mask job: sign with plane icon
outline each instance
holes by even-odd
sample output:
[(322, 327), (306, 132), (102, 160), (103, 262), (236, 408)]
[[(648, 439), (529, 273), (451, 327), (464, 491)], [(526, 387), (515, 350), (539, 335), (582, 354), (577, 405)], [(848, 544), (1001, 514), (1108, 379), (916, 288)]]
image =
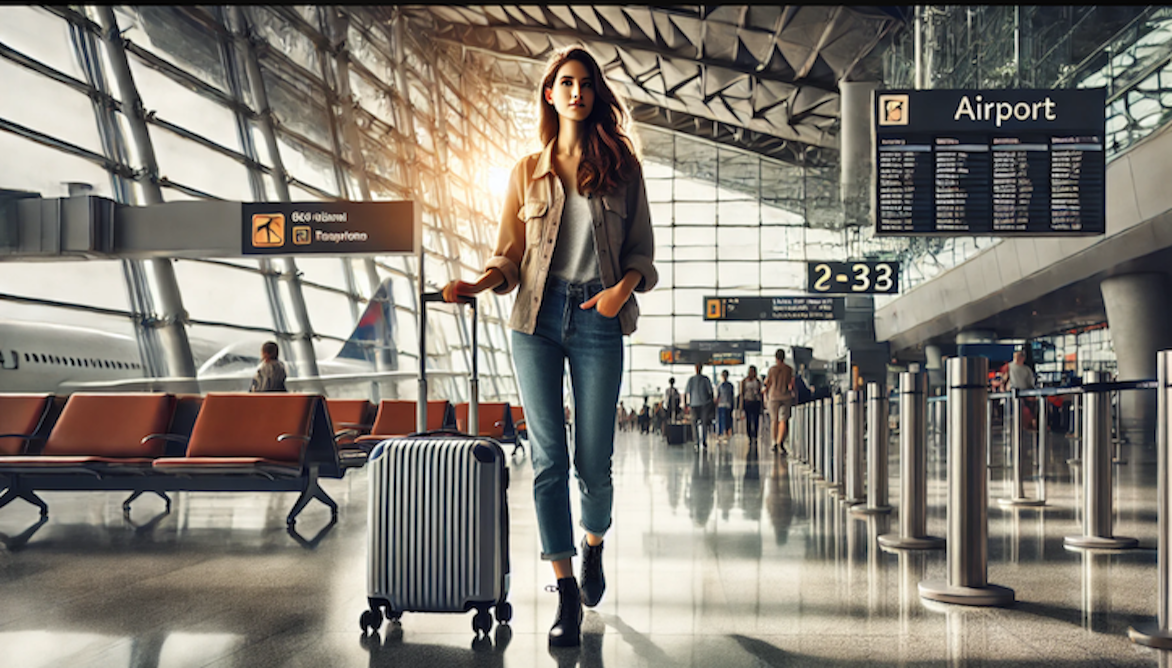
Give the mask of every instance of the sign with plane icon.
[(242, 204), (243, 232), (242, 252), (246, 255), (279, 255), (312, 254), (344, 255), (353, 254), (419, 254), (422, 228), (419, 207), (412, 201), (380, 202), (343, 202), (271, 202)]

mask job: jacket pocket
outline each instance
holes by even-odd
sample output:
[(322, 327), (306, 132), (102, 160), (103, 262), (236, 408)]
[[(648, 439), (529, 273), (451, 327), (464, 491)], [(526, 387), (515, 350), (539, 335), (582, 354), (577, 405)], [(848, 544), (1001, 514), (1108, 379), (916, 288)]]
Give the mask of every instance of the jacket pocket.
[(602, 203), (604, 211), (614, 214), (620, 222), (626, 219), (627, 209), (625, 195), (625, 191), (621, 194), (611, 194), (602, 196)]
[(523, 211), (523, 217), (527, 222), (533, 219), (540, 219), (544, 217), (548, 211), (549, 205), (548, 201), (526, 201)]

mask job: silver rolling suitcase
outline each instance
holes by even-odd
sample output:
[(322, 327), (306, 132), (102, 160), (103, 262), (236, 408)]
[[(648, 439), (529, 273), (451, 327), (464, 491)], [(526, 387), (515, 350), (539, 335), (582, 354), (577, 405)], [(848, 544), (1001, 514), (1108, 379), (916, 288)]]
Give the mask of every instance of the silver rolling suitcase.
[[(426, 432), (380, 442), (369, 455), (368, 573), (368, 607), (359, 618), (362, 631), (378, 630), (384, 617), (395, 621), (405, 612), (464, 612), (476, 608), (472, 629), (487, 635), (493, 626), (491, 608), (499, 622), (509, 622), (513, 610), (508, 602), (509, 568), (507, 487), (509, 478), (504, 451), (496, 440), (451, 432)], [(474, 354), (469, 424), (477, 424), (477, 366)], [(426, 410), (426, 370), (420, 369), (420, 417)], [(469, 299), (473, 309), (473, 349), (476, 349), (476, 303)], [(424, 295), (423, 303), (443, 300), (437, 293)]]

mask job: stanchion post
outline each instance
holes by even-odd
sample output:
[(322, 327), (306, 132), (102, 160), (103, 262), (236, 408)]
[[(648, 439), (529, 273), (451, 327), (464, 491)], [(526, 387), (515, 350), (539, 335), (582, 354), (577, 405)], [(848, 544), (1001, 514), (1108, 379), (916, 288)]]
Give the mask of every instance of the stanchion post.
[(922, 373), (902, 372), (900, 376), (899, 396), (900, 408), (900, 488), (899, 533), (885, 534), (878, 537), (879, 544), (885, 548), (898, 549), (931, 549), (944, 547), (945, 542), (943, 538), (927, 535), (926, 526), (927, 431), (926, 426), (927, 412), (926, 375)]
[(1107, 381), (1107, 375), (1100, 372), (1087, 371), (1084, 376), (1083, 409), (1083, 454), (1082, 461), (1084, 506), (1082, 535), (1065, 537), (1064, 541), (1067, 547), (1101, 549), (1123, 549), (1137, 547), (1138, 541), (1134, 538), (1113, 536), (1113, 449), (1111, 439), (1111, 417), (1110, 392), (1095, 389), (1092, 385)]
[(843, 503), (849, 505), (861, 504), (865, 501), (864, 492), (864, 455), (863, 448), (864, 438), (863, 391), (851, 390), (846, 393), (845, 412), (845, 420), (846, 424), (844, 444), (845, 448), (845, 487), (842, 499)]
[(1128, 636), (1133, 642), (1162, 649), (1172, 649), (1172, 556), (1170, 552), (1169, 522), (1172, 518), (1172, 490), (1169, 486), (1172, 460), (1169, 456), (1170, 440), (1172, 436), (1172, 369), (1172, 350), (1157, 352), (1158, 364), (1157, 402), (1158, 406), (1157, 439), (1158, 475), (1157, 490), (1158, 524), (1157, 558), (1158, 582), (1158, 601), (1157, 620), (1128, 628)]
[(1048, 440), (1048, 413), (1049, 407), (1046, 397), (1038, 397), (1038, 414), (1037, 467), (1037, 490), (1039, 505), (1044, 505), (1046, 501), (1045, 479), (1046, 473), (1046, 464)]
[(852, 512), (872, 515), (888, 513), (892, 510), (888, 503), (888, 420), (889, 408), (885, 387), (877, 383), (867, 383), (867, 504), (851, 507)]
[(1072, 415), (1071, 434), (1071, 441), (1075, 444), (1072, 448), (1072, 455), (1067, 461), (1068, 464), (1075, 465), (1081, 464), (1081, 454), (1083, 443), (1082, 414), (1083, 410), (1082, 394), (1071, 395), (1071, 411)]
[(831, 493), (836, 495), (842, 492), (844, 487), (846, 436), (846, 395), (842, 392), (833, 394), (832, 409), (832, 417), (831, 458), (830, 471)]
[(811, 406), (814, 428), (813, 432), (814, 452), (814, 462), (812, 478), (817, 481), (824, 479), (824, 446), (825, 428), (824, 424), (823, 403), (823, 399), (816, 399), (811, 402)]
[(988, 479), (985, 448), (986, 441), (984, 432), (988, 407), (986, 386), (988, 359), (981, 357), (949, 358), (947, 370), (948, 400), (948, 542), (946, 579), (922, 581), (919, 585), (920, 597), (945, 603), (979, 606), (1007, 605), (1013, 603), (1015, 595), (1012, 589), (987, 583), (988, 536)]

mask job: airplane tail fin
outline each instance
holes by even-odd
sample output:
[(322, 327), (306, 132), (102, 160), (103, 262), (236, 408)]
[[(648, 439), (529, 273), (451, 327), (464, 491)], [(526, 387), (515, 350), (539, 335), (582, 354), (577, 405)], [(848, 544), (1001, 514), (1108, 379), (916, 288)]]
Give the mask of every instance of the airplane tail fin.
[(391, 289), (391, 278), (386, 278), (381, 284), (361, 315), (355, 328), (334, 359), (348, 359), (378, 362), (381, 355), (385, 364), (384, 368), (393, 368), (397, 354), (393, 335), (395, 322), (393, 293)]

